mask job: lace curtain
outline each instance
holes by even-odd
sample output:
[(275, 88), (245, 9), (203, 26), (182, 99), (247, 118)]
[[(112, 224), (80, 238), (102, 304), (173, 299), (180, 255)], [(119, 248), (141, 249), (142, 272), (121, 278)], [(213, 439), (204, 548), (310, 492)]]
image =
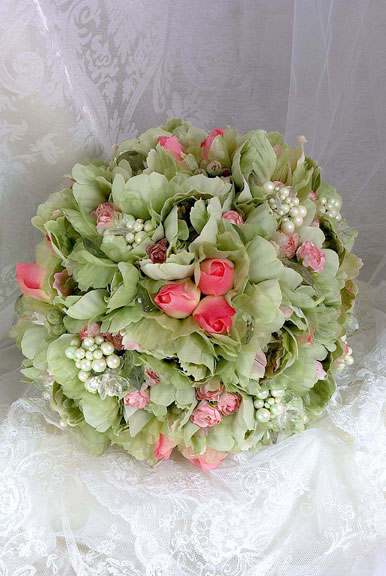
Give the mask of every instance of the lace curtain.
[[(386, 7), (383, 0), (217, 0), (213, 2), (181, 0), (3, 0), (0, 7), (0, 398), (3, 407), (0, 440), (0, 576), (103, 575), (198, 576), (322, 576), (382, 576), (386, 571), (386, 376), (386, 242), (385, 238), (386, 80)], [(319, 160), (325, 180), (336, 187), (344, 200), (344, 215), (360, 233), (355, 252), (365, 260), (357, 315), (360, 328), (351, 338), (357, 362), (340, 380), (340, 388), (326, 415), (306, 432), (262, 452), (228, 458), (217, 471), (203, 474), (177, 458), (152, 469), (113, 449), (98, 460), (84, 453), (72, 432), (63, 433), (44, 399), (19, 382), (20, 355), (7, 336), (18, 291), (14, 279), (14, 262), (31, 260), (39, 234), (28, 224), (40, 201), (62, 186), (62, 178), (80, 158), (93, 156), (108, 157), (114, 144), (165, 122), (170, 116), (179, 116), (208, 129), (229, 124), (242, 132), (257, 127), (284, 132), (288, 143), (295, 144), (297, 134), (307, 136), (306, 152)]]

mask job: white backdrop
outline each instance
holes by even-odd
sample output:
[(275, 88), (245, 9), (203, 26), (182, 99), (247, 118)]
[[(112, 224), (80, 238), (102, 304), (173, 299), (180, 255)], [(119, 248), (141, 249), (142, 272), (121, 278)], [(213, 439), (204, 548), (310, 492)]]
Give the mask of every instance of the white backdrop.
[(301, 133), (308, 139), (306, 153), (318, 159), (325, 179), (344, 197), (343, 214), (360, 233), (355, 252), (366, 261), (360, 277), (372, 287), (364, 286), (359, 311), (362, 332), (357, 335), (357, 366), (342, 381), (342, 387), (326, 418), (305, 434), (262, 453), (231, 459), (219, 470), (205, 476), (180, 462), (163, 463), (155, 472), (113, 451), (96, 462), (74, 444), (75, 440), (44, 420), (44, 403), (32, 399), (32, 392), (12, 407), (0, 437), (0, 528), (0, 576), (114, 574), (163, 576), (282, 575), (382, 575), (386, 573), (386, 462), (385, 391), (386, 294), (386, 3), (382, 0), (119, 0), (1, 0), (0, 7), (0, 396), (6, 416), (8, 406), (26, 390), (19, 382), (20, 357), (7, 337), (18, 292), (14, 279), (14, 262), (31, 260), (39, 234), (28, 224), (39, 203), (61, 186), (62, 178), (77, 160), (95, 155), (108, 157), (112, 146), (176, 115), (208, 129), (230, 125), (242, 131), (258, 128), (282, 131), (291, 145)]

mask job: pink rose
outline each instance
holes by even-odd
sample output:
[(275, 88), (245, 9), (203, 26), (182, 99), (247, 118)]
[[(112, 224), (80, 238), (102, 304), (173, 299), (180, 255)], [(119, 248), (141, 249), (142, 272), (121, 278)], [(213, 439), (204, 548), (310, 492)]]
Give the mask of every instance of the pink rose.
[(176, 161), (183, 161), (182, 153), (185, 153), (185, 149), (179, 142), (176, 136), (174, 135), (169, 137), (163, 136), (158, 137), (158, 143), (169, 153), (174, 157)]
[(265, 352), (259, 351), (255, 356), (253, 363), (252, 371), (252, 375), (260, 379), (264, 377), (267, 363), (267, 359), (264, 353)]
[(282, 232), (277, 232), (273, 238), (274, 242), (279, 246), (279, 255), (282, 259), (284, 257), (288, 258), (292, 258), (295, 254), (298, 246), (299, 238), (299, 234), (295, 232), (290, 235), (288, 235)]
[(323, 370), (323, 366), (320, 361), (314, 360), (315, 365), (316, 369), (316, 376), (318, 380), (322, 380), (326, 377), (326, 373), (324, 369)]
[(215, 390), (210, 390), (208, 384), (206, 384), (197, 388), (196, 393), (196, 397), (200, 400), (207, 400), (213, 402), (217, 401), (223, 392), (224, 390), (224, 385), (222, 384)]
[(146, 407), (150, 402), (150, 393), (146, 386), (142, 386), (140, 390), (134, 390), (128, 393), (124, 398), (124, 404), (130, 406), (134, 407), (138, 409), (142, 409)]
[(238, 411), (242, 397), (238, 394), (225, 392), (220, 398), (218, 402), (217, 407), (223, 415), (229, 415), (234, 413)]
[(201, 467), (203, 471), (207, 471), (211, 470), (216, 469), (226, 456), (226, 452), (220, 452), (209, 446), (207, 446), (204, 454), (200, 455), (195, 455), (191, 447), (185, 447), (182, 451), (183, 456), (189, 460), (192, 464), (198, 467)]
[(109, 227), (112, 223), (113, 217), (115, 213), (114, 205), (108, 202), (99, 204), (96, 210), (97, 222), (96, 226), (99, 233), (103, 233), (103, 231)]
[(54, 274), (54, 278), (53, 287), (57, 291), (60, 296), (66, 297), (72, 293), (71, 286), (68, 285), (67, 281), (70, 276), (67, 270), (63, 270), (65, 271), (59, 272)]
[(214, 128), (209, 136), (201, 143), (201, 147), (203, 148), (203, 152), (202, 155), (204, 160), (207, 160), (210, 149), (214, 139), (216, 137), (219, 135), (223, 136), (224, 132), (224, 129), (218, 128)]
[(162, 287), (155, 298), (155, 302), (159, 308), (169, 316), (175, 318), (185, 318), (193, 312), (199, 303), (201, 294), (199, 289), (191, 280), (187, 279), (183, 283), (177, 284), (169, 284)]
[(100, 331), (100, 327), (97, 323), (93, 323), (89, 326), (85, 326), (81, 331), (79, 335), (80, 339), (83, 340), (87, 337), (91, 337), (93, 338), (98, 335)]
[(310, 190), (309, 195), (309, 197), (311, 197), (313, 201), (317, 200), (317, 196), (316, 195), (313, 191), (314, 190)]
[(232, 317), (237, 312), (228, 303), (223, 296), (207, 296), (201, 300), (201, 301), (195, 310), (193, 316), (198, 325), (208, 333), (219, 334), (229, 333), (232, 326)]
[(315, 272), (319, 273), (322, 272), (326, 261), (325, 255), (322, 250), (309, 241), (305, 241), (297, 250), (296, 254), (298, 261), (302, 261), (303, 266), (311, 268)]
[(169, 459), (172, 452), (177, 443), (169, 439), (167, 435), (160, 433), (159, 439), (156, 444), (155, 453), (155, 458), (157, 461), (162, 459), (167, 460)]
[(225, 294), (233, 287), (234, 279), (234, 264), (229, 259), (209, 258), (200, 263), (200, 274), (198, 286), (203, 294), (219, 296)]
[(49, 301), (49, 297), (44, 290), (43, 285), (45, 277), (45, 269), (41, 266), (35, 263), (16, 263), (16, 280), (22, 293), (26, 296), (45, 301)]
[(191, 416), (192, 422), (202, 428), (209, 426), (214, 426), (220, 423), (222, 419), (222, 414), (216, 406), (212, 406), (207, 400), (202, 400)]
[(146, 383), (148, 386), (152, 386), (156, 385), (160, 382), (160, 378), (157, 373), (153, 370), (149, 368), (148, 367), (145, 371), (146, 376), (147, 378)]
[(236, 211), (232, 210), (228, 211), (227, 211), (222, 214), (222, 218), (228, 220), (233, 224), (238, 226), (244, 223), (244, 221), (242, 215)]

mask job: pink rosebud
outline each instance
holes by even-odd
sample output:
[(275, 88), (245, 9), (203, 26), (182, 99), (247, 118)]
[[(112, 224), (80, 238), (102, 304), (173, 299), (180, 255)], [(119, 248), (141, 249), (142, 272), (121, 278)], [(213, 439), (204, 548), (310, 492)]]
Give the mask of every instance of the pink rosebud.
[(233, 286), (234, 280), (234, 264), (229, 259), (209, 258), (200, 263), (200, 274), (198, 286), (203, 294), (208, 295), (213, 295), (218, 296), (226, 294)]
[(67, 270), (63, 270), (65, 271), (59, 272), (54, 274), (54, 278), (53, 287), (57, 291), (60, 296), (66, 297), (71, 294), (72, 290), (71, 291), (71, 287), (68, 286), (67, 281), (68, 280), (70, 276)]
[(191, 416), (192, 422), (202, 428), (209, 426), (214, 426), (220, 423), (222, 419), (222, 414), (216, 406), (212, 406), (207, 400), (202, 400)]
[(222, 384), (215, 390), (211, 390), (210, 391), (208, 383), (197, 388), (196, 393), (196, 397), (200, 400), (207, 400), (211, 402), (213, 402), (217, 401), (223, 392), (224, 390), (224, 385)]
[(228, 303), (223, 296), (207, 296), (201, 300), (201, 301), (193, 313), (193, 317), (199, 326), (208, 333), (219, 334), (229, 333), (232, 326), (232, 316), (234, 316), (236, 312)]
[(157, 373), (153, 370), (149, 368), (148, 367), (145, 371), (145, 373), (147, 377), (146, 383), (148, 386), (152, 386), (156, 385), (160, 382), (160, 378)]
[(49, 297), (44, 290), (43, 285), (45, 277), (45, 269), (41, 266), (35, 263), (16, 263), (16, 280), (22, 293), (26, 296), (45, 301), (49, 301)]
[(169, 439), (167, 435), (160, 433), (160, 437), (156, 444), (155, 453), (155, 458), (157, 461), (162, 459), (167, 460), (169, 459), (172, 452), (177, 443)]
[(313, 201), (317, 200), (317, 196), (316, 195), (313, 191), (314, 190), (310, 190), (309, 195), (309, 197), (311, 197)]
[(239, 394), (225, 392), (220, 398), (217, 405), (218, 408), (223, 415), (229, 415), (234, 413), (238, 411), (242, 398)]
[(244, 221), (242, 215), (236, 211), (232, 210), (228, 210), (230, 211), (227, 211), (222, 214), (222, 218), (228, 220), (233, 224), (239, 226), (244, 223)]
[(140, 390), (134, 390), (128, 393), (124, 398), (124, 404), (130, 406), (134, 407), (138, 409), (142, 409), (146, 407), (150, 402), (150, 393), (146, 386), (142, 386)]
[(201, 147), (203, 148), (203, 151), (202, 155), (204, 160), (207, 160), (210, 149), (214, 139), (219, 135), (223, 136), (225, 130), (220, 128), (214, 128), (209, 136), (201, 143)]
[(216, 469), (226, 456), (226, 452), (220, 452), (209, 446), (207, 446), (204, 454), (200, 455), (195, 455), (191, 447), (185, 447), (182, 451), (183, 456), (189, 460), (192, 464), (198, 467), (201, 467), (203, 471), (207, 471), (211, 470)]
[(316, 376), (318, 380), (322, 380), (326, 377), (326, 373), (324, 369), (323, 370), (323, 366), (320, 361), (314, 360), (315, 365), (316, 369)]
[(310, 241), (306, 241), (297, 250), (296, 254), (298, 261), (302, 261), (303, 266), (311, 268), (315, 273), (322, 273), (326, 260), (324, 252)]
[(178, 284), (169, 284), (162, 287), (155, 298), (155, 302), (159, 308), (169, 316), (175, 318), (185, 318), (193, 312), (199, 303), (201, 294), (199, 288), (190, 280), (188, 279), (183, 282)]
[(175, 160), (179, 162), (183, 160), (182, 153), (185, 153), (185, 149), (180, 143), (175, 135), (169, 137), (163, 136), (158, 137), (158, 143), (168, 152), (175, 158)]
[(252, 373), (253, 376), (260, 379), (264, 377), (267, 363), (267, 359), (264, 353), (265, 352), (259, 351), (256, 355), (253, 362)]
[(103, 231), (109, 227), (112, 223), (115, 212), (114, 204), (107, 202), (101, 204), (96, 208), (97, 224), (96, 226), (99, 233), (103, 233)]
[(295, 254), (298, 246), (299, 238), (299, 234), (295, 232), (293, 234), (289, 235), (285, 233), (281, 232), (276, 232), (273, 238), (274, 242), (278, 245), (279, 249), (279, 255), (282, 259), (284, 257), (288, 258), (292, 258)]
[(83, 340), (87, 337), (91, 337), (93, 338), (98, 335), (100, 331), (100, 327), (97, 323), (93, 323), (89, 326), (85, 326), (81, 331), (79, 335), (80, 339)]

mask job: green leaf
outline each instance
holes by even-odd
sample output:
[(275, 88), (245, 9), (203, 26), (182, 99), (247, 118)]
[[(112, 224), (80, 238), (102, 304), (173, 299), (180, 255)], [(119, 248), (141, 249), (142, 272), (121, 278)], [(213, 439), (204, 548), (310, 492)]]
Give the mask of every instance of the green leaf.
[(193, 207), (191, 208), (189, 217), (192, 225), (195, 229), (198, 234), (200, 234), (206, 223), (208, 219), (206, 204), (203, 199), (198, 199), (195, 203)]
[(69, 346), (73, 336), (70, 334), (64, 334), (49, 345), (47, 352), (47, 360), (50, 372), (57, 383), (61, 385), (66, 396), (76, 399), (80, 399), (85, 392), (84, 384), (78, 379), (78, 371), (73, 360), (68, 359), (65, 355), (65, 349)]
[(241, 188), (243, 184), (243, 177), (248, 181), (251, 174), (253, 173), (257, 181), (257, 183), (261, 185), (270, 180), (276, 166), (276, 155), (264, 131), (258, 130), (236, 150), (233, 156), (232, 167), (232, 175), (237, 186)]
[(95, 217), (90, 216), (87, 212), (83, 210), (79, 211), (78, 210), (66, 209), (64, 212), (69, 221), (73, 227), (81, 236), (89, 239), (94, 241), (100, 245), (101, 240), (101, 236), (96, 229), (96, 221)]
[(117, 270), (117, 264), (111, 262), (111, 260), (94, 256), (89, 251), (85, 250), (82, 244), (78, 244), (70, 255), (66, 261), (66, 266), (73, 274), (74, 278), (77, 282), (81, 291), (86, 291), (92, 288), (104, 288), (111, 282), (114, 275)]
[(103, 313), (106, 309), (106, 304), (105, 299), (109, 294), (104, 290), (92, 290), (83, 296), (74, 304), (67, 309), (67, 315), (71, 317), (71, 318), (88, 320), (94, 319)]
[(85, 449), (90, 453), (95, 456), (99, 456), (103, 454), (110, 444), (109, 438), (104, 434), (96, 431), (95, 429), (85, 422), (82, 422), (77, 429), (79, 431), (82, 443)]
[(153, 264), (150, 259), (144, 260), (141, 263), (141, 270), (143, 274), (154, 280), (175, 280), (187, 278), (193, 275), (194, 267), (194, 254), (189, 253), (186, 251), (182, 251), (177, 254), (172, 254), (163, 264)]
[(164, 383), (160, 382), (160, 383), (154, 386), (150, 387), (150, 394), (151, 402), (164, 406), (168, 406), (174, 402), (175, 398), (176, 389), (172, 384)]
[(115, 397), (107, 396), (102, 400), (98, 394), (93, 394), (85, 392), (79, 402), (79, 405), (83, 413), (86, 422), (98, 432), (106, 432), (109, 428), (114, 426), (118, 423), (120, 418), (119, 413), (119, 405)]
[(146, 425), (153, 417), (152, 413), (149, 412), (142, 409), (138, 409), (129, 416), (128, 420), (129, 426), (129, 430), (131, 437), (135, 437)]
[(250, 281), (255, 283), (270, 279), (279, 279), (283, 271), (283, 265), (277, 257), (276, 250), (270, 242), (259, 236), (256, 236), (247, 246), (247, 253), (250, 259), (249, 276)]
[[(125, 183), (123, 176), (117, 174), (114, 179), (112, 189), (112, 194), (114, 203), (122, 212), (133, 215), (134, 217), (145, 219), (149, 218), (149, 208), (150, 203), (156, 211), (162, 207), (169, 182), (167, 178), (160, 174), (154, 172), (150, 174), (142, 174), (132, 177)], [(162, 202), (161, 206), (158, 205)]]
[(277, 222), (275, 217), (269, 208), (265, 203), (254, 208), (248, 217), (245, 223), (241, 228), (246, 242), (253, 240), (257, 235), (266, 238), (270, 237), (275, 233), (277, 226)]
[(130, 251), (128, 250), (126, 241), (123, 236), (117, 236), (111, 234), (103, 236), (101, 249), (106, 256), (111, 260), (115, 262), (119, 262), (126, 261), (130, 258)]

